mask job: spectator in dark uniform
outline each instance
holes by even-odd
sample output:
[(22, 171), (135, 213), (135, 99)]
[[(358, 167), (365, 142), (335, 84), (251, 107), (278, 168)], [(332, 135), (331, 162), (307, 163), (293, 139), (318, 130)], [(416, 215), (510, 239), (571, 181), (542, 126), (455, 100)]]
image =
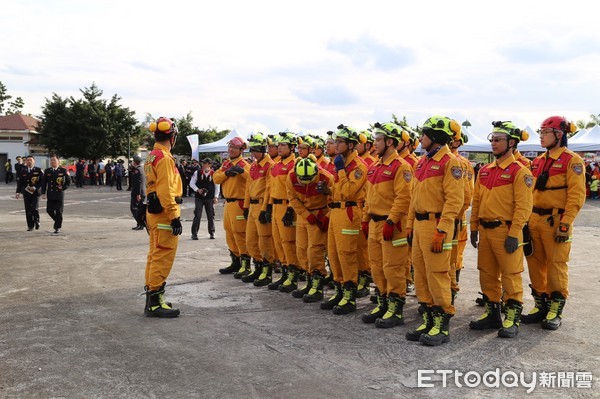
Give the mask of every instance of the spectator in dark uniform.
[(186, 174), (187, 186), (186, 184), (187, 189), (187, 193), (185, 193), (189, 196), (193, 196), (194, 194), (194, 190), (189, 186), (190, 180), (191, 182), (192, 177), (196, 171), (200, 170), (197, 159), (193, 159), (190, 164), (187, 165), (185, 169)]
[(106, 181), (106, 185), (110, 185), (110, 187), (113, 187), (113, 165), (112, 161), (108, 161), (105, 166)]
[(16, 198), (19, 199), (21, 194), (23, 194), (26, 218), (28, 227), (28, 231), (32, 231), (35, 226), (36, 231), (40, 226), (40, 221), (38, 209), (40, 190), (43, 183), (44, 173), (40, 168), (35, 166), (35, 159), (30, 155), (26, 157), (26, 164), (20, 170), (20, 174), (17, 180)]
[(12, 160), (10, 159), (9, 158), (5, 165), (5, 172), (6, 172), (5, 176), (5, 180), (6, 184), (8, 184), (13, 181), (14, 175), (13, 177), (12, 166)]
[(183, 189), (182, 193), (182, 197), (185, 197), (187, 192), (187, 181), (185, 168), (186, 164), (186, 160), (181, 160), (176, 166), (179, 172), (180, 177), (182, 182)]
[(58, 234), (62, 227), (64, 203), (64, 191), (70, 186), (70, 178), (66, 169), (61, 166), (57, 155), (52, 155), (50, 159), (51, 167), (46, 169), (44, 173), (44, 181), (42, 187), (42, 198), (47, 200), (47, 213), (54, 221), (54, 234)]
[(18, 180), (18, 179), (20, 175), (21, 168), (24, 166), (23, 161), (21, 156), (17, 156), (16, 158), (16, 162), (14, 166), (16, 179)]
[(122, 180), (124, 173), (124, 161), (122, 160), (118, 160), (116, 164), (113, 172), (114, 174), (114, 178), (116, 186), (116, 190), (122, 190)]
[(88, 174), (90, 181), (90, 185), (94, 187), (97, 183), (96, 179), (97, 175), (96, 164), (94, 160), (90, 160), (87, 167)]
[(85, 167), (85, 162), (83, 159), (79, 159), (78, 163), (76, 165), (76, 187), (83, 187), (84, 183)]
[(136, 227), (132, 228), (134, 230), (140, 230), (144, 229), (144, 223), (143, 219), (139, 214), (139, 210), (145, 199), (145, 188), (146, 184), (144, 171), (141, 164), (142, 158), (137, 155), (134, 155), (130, 177), (131, 183), (131, 196), (130, 209), (133, 216), (137, 223)]
[(212, 168), (212, 161), (207, 158), (202, 161), (202, 169), (196, 170), (192, 176), (190, 183), (190, 188), (195, 194), (195, 204), (194, 217), (191, 229), (192, 239), (197, 240), (197, 236), (203, 211), (205, 208), (208, 222), (208, 230), (211, 239), (214, 239), (215, 228), (214, 221), (215, 214), (214, 211), (214, 206), (218, 201), (219, 189), (219, 185), (215, 184), (213, 180), (214, 171)]

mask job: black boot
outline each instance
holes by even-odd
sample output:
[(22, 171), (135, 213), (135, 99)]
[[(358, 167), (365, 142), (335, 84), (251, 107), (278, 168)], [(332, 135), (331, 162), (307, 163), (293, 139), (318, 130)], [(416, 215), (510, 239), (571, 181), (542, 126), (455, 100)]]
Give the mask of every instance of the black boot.
[(436, 306), (433, 309), (433, 327), (426, 333), (421, 335), (419, 339), (420, 342), (427, 346), (437, 346), (450, 341), (449, 332), (449, 322), (451, 317), (454, 316), (443, 311), (442, 307)]
[(230, 274), (234, 273), (238, 271), (241, 265), (240, 262), (240, 257), (236, 256), (233, 252), (230, 251), (230, 256), (232, 260), (232, 261), (229, 267), (219, 269), (219, 273), (224, 274)]
[(318, 271), (314, 271), (311, 277), (311, 285), (309, 290), (302, 298), (304, 302), (309, 303), (313, 303), (319, 301), (323, 299), (323, 294), (324, 278)]
[(405, 336), (407, 340), (412, 341), (419, 341), (421, 336), (429, 331), (433, 326), (433, 319), (432, 308), (427, 306), (423, 303), (419, 304), (425, 309), (421, 314), (422, 318), (422, 324), (418, 326), (415, 330), (406, 332)]
[(180, 314), (180, 311), (171, 307), (163, 298), (164, 290), (164, 283), (160, 290), (156, 290), (150, 291), (146, 290), (146, 302), (144, 310), (145, 317), (173, 318), (176, 317)]
[(530, 324), (540, 322), (545, 319), (548, 312), (547, 294), (543, 293), (537, 293), (532, 287), (532, 295), (534, 299), (535, 304), (533, 309), (526, 315), (521, 315), (521, 322), (526, 324)]
[(387, 312), (388, 306), (387, 297), (384, 293), (384, 295), (377, 295), (377, 305), (370, 313), (362, 315), (362, 321), (367, 324), (375, 323), (377, 319), (381, 318)]
[(334, 287), (334, 291), (333, 296), (332, 296), (327, 300), (321, 303), (320, 308), (324, 310), (332, 310), (341, 300), (343, 295), (340, 282), (333, 282)]
[(239, 279), (248, 275), (251, 273), (251, 259), (249, 255), (243, 254), (240, 257), (240, 261), (241, 265), (239, 269), (235, 274), (234, 272), (234, 278)]
[(369, 272), (363, 271), (364, 272), (359, 272), (357, 288), (357, 295), (356, 293), (357, 298), (367, 297), (370, 293), (370, 284), (372, 280), (371, 276)]
[(506, 316), (502, 326), (498, 331), (498, 336), (504, 338), (514, 338), (518, 334), (521, 314), (523, 308), (521, 303), (513, 299), (509, 299), (506, 303), (505, 309), (506, 311)]
[(278, 287), (279, 292), (289, 293), (297, 289), (298, 276), (300, 272), (296, 266), (292, 265), (288, 265), (287, 276), (286, 280)]
[(272, 282), (268, 284), (268, 289), (271, 290), (278, 290), (278, 289), (285, 280), (286, 282), (287, 276), (287, 266), (281, 266), (282, 269), (280, 278), (276, 281)]
[(263, 266), (263, 262), (261, 261), (254, 260), (254, 271), (251, 273), (241, 278), (242, 282), (243, 282), (247, 283), (252, 282), (256, 279), (261, 275)]
[(377, 319), (375, 324), (377, 328), (390, 328), (404, 324), (403, 311), (403, 307), (406, 301), (396, 293), (391, 293), (388, 295), (387, 302), (388, 302), (387, 311), (381, 318)]
[(258, 277), (258, 278), (253, 281), (253, 285), (258, 287), (262, 287), (267, 285), (271, 283), (272, 281), (272, 270), (273, 266), (272, 264), (265, 261), (263, 261), (262, 264), (262, 268), (261, 273)]
[(474, 330), (494, 329), (498, 329), (502, 327), (502, 319), (501, 314), (500, 303), (496, 302), (490, 302), (487, 296), (483, 294), (484, 301), (484, 305), (485, 309), (483, 315), (479, 317), (479, 319), (470, 322), (469, 327)]
[(566, 299), (561, 293), (556, 291), (551, 293), (548, 307), (548, 311), (546, 316), (542, 323), (542, 328), (549, 330), (556, 330), (560, 327), (562, 319), (562, 312), (566, 303)]
[(374, 292), (374, 294), (370, 296), (370, 301), (375, 304), (379, 303), (378, 302), (378, 297), (381, 296), (380, 289), (379, 291), (378, 287), (375, 287)]
[(292, 296), (295, 298), (303, 298), (310, 290), (312, 286), (312, 276), (307, 273), (306, 280), (306, 285), (305, 287), (301, 289), (297, 289), (292, 292)]
[(350, 281), (345, 283), (343, 287), (343, 297), (333, 309), (333, 313), (337, 315), (343, 315), (351, 313), (356, 311), (356, 287), (355, 283)]

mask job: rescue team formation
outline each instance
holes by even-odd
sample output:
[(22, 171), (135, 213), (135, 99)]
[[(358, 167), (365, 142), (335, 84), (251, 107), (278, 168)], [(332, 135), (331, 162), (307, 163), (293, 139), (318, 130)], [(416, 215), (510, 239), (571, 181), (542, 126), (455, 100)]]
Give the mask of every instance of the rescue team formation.
[[(370, 295), (369, 284), (374, 283), (373, 308), (360, 319), (379, 328), (392, 328), (403, 325), (407, 292), (415, 290), (423, 323), (405, 331), (406, 339), (434, 347), (450, 340), (450, 321), (456, 311), (454, 304), (460, 286), (463, 252), (469, 239), (478, 252), (477, 259), (482, 297), (476, 301), (483, 306), (483, 314), (468, 326), (474, 330), (495, 329), (499, 337), (510, 338), (517, 336), (520, 323), (539, 323), (543, 329), (558, 330), (568, 295), (568, 264), (574, 221), (586, 197), (583, 159), (567, 148), (567, 135), (575, 130), (575, 125), (563, 117), (553, 115), (542, 122), (539, 130), (541, 146), (547, 150), (531, 162), (517, 151), (518, 143), (528, 139), (528, 134), (510, 121), (494, 121), (488, 137), (495, 160), (475, 174), (470, 162), (457, 152), (468, 139), (454, 119), (434, 115), (427, 119), (418, 133), (392, 122), (375, 123), (370, 130), (361, 131), (342, 124), (324, 138), (314, 135), (299, 136), (287, 131), (277, 135), (253, 134), (247, 140), (235, 138), (228, 143), (228, 158), (212, 176), (226, 200), (223, 222), (232, 264), (218, 271), (255, 286), (286, 293), (307, 303), (320, 302), (320, 309), (342, 316), (356, 311), (356, 298)], [(148, 203), (147, 224), (151, 236), (146, 273), (146, 316), (175, 318), (180, 312), (163, 299), (165, 284), (174, 260), (180, 227), (181, 182), (170, 151), (177, 137), (177, 128), (171, 120), (162, 117), (149, 126), (157, 141), (145, 164)], [(523, 287), (524, 255), (527, 261), (535, 307), (523, 314)], [(413, 152), (420, 142), (424, 154), (419, 158)], [(248, 147), (253, 159), (251, 163), (242, 157)], [(324, 287), (331, 287), (328, 298), (324, 296)]]

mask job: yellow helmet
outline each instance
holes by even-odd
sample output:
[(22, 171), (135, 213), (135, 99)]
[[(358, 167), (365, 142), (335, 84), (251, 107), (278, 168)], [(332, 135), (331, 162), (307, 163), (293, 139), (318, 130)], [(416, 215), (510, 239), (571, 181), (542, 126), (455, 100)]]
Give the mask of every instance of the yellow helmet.
[(432, 116), (426, 120), (422, 128), (422, 132), (432, 140), (437, 143), (442, 144), (446, 144), (453, 140), (460, 140), (461, 128), (460, 124), (456, 121), (450, 118), (443, 116)]
[(312, 154), (307, 157), (300, 159), (295, 163), (294, 170), (299, 181), (304, 184), (308, 184), (312, 182), (318, 174), (318, 166), (315, 158)]

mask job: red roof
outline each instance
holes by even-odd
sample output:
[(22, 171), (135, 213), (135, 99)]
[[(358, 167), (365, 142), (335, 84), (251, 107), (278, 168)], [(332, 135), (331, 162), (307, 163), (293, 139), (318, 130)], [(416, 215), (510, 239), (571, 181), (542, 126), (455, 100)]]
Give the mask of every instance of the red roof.
[(0, 116), (0, 130), (22, 130), (37, 131), (38, 127), (39, 121), (32, 117), (26, 115), (18, 114), (14, 114), (12, 115)]

